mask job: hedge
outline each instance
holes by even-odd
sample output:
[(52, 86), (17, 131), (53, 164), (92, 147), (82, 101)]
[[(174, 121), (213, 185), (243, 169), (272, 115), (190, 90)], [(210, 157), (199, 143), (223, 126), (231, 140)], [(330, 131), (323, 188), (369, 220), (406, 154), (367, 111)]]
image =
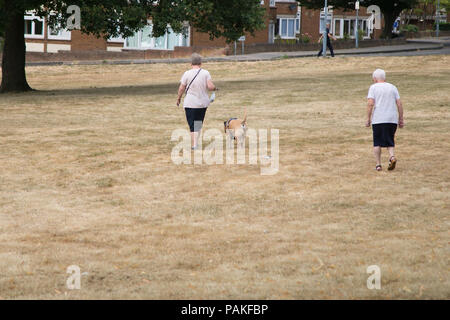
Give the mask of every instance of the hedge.
[[(443, 31), (450, 31), (450, 23), (440, 23), (439, 25), (439, 29)], [(434, 30), (436, 30), (436, 24), (434, 24)]]

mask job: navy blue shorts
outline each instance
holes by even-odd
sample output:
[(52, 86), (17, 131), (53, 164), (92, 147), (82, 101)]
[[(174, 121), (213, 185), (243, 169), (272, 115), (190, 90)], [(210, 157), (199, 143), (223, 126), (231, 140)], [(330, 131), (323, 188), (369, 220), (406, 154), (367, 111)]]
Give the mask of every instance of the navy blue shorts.
[(207, 109), (208, 108), (185, 108), (186, 117), (190, 130), (190, 132), (199, 132), (202, 128), (203, 123)]
[(372, 125), (373, 133), (373, 143), (374, 147), (394, 147), (395, 145), (395, 135), (397, 128), (397, 124), (393, 123), (383, 123), (379, 124), (374, 124)]

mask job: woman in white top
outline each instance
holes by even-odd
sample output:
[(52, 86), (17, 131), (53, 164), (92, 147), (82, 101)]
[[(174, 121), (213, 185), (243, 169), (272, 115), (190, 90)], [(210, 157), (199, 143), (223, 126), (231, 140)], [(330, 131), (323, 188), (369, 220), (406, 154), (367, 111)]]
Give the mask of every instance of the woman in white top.
[(192, 56), (192, 61), (191, 63), (192, 69), (185, 72), (181, 79), (178, 93), (177, 106), (180, 105), (183, 93), (186, 93), (183, 104), (191, 134), (191, 143), (194, 150), (197, 148), (197, 142), (203, 123), (206, 111), (210, 103), (209, 92), (210, 91), (218, 90), (212, 81), (210, 73), (206, 70), (201, 68), (202, 62), (202, 58), (199, 54), (195, 53)]
[(381, 160), (381, 147), (387, 147), (390, 155), (388, 170), (394, 170), (396, 165), (397, 160), (394, 153), (395, 145), (395, 134), (398, 127), (403, 128), (404, 124), (403, 113), (403, 107), (398, 90), (394, 85), (386, 82), (386, 74), (384, 70), (378, 69), (373, 73), (373, 78), (374, 84), (370, 87), (368, 95), (368, 102), (366, 126), (369, 127), (372, 125), (373, 133), (373, 139), (374, 153), (376, 160), (376, 171), (382, 171)]

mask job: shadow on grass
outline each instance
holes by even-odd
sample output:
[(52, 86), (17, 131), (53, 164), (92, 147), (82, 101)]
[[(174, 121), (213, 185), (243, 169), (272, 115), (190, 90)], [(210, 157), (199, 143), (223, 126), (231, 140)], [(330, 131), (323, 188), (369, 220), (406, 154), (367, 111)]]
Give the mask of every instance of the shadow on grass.
[(129, 86), (101, 87), (91, 87), (87, 88), (67, 89), (45, 90), (38, 90), (33, 92), (33, 94), (43, 95), (58, 96), (76, 96), (93, 95), (116, 96), (121, 96), (152, 95), (161, 95), (176, 94), (178, 86), (175, 82), (170, 84), (147, 85)]
[[(179, 83), (175, 82), (171, 83), (148, 85), (120, 86), (108, 87), (94, 87), (70, 89), (40, 90), (24, 93), (25, 94), (38, 95), (61, 96), (106, 95), (104, 96), (125, 96), (148, 95), (176, 95), (177, 93)], [(267, 88), (271, 88), (277, 83), (284, 83), (294, 81), (299, 84), (307, 85), (311, 86), (320, 82), (320, 79), (314, 79), (303, 77), (294, 77), (292, 78), (257, 80), (252, 79), (246, 80), (217, 81), (218, 86), (223, 90), (235, 92), (259, 88), (263, 85), (267, 86)]]

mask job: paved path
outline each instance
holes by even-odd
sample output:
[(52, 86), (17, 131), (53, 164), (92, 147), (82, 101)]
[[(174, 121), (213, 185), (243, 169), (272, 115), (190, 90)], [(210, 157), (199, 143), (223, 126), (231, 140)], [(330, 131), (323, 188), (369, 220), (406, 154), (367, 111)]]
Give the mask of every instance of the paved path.
[[(411, 44), (391, 46), (385, 46), (365, 48), (355, 49), (339, 49), (334, 52), (336, 56), (341, 56), (375, 54), (381, 54), (417, 51), (432, 50), (439, 50), (443, 48), (442, 44), (430, 44), (427, 43), (423, 44)], [(218, 58), (205, 58), (205, 60), (220, 61), (249, 61), (272, 60), (289, 58), (312, 57), (317, 57), (317, 51), (299, 51), (297, 52), (269, 52), (235, 56), (229, 56)]]
[(437, 38), (424, 38), (412, 39), (408, 39), (407, 42), (412, 43), (417, 43), (421, 44), (425, 43), (436, 44), (441, 44), (445, 46), (450, 46), (450, 37), (441, 37)]
[[(350, 49), (339, 49), (334, 51), (336, 56), (352, 56), (356, 55), (367, 56), (412, 55), (422, 55), (427, 52), (430, 54), (449, 54), (447, 47), (443, 47), (450, 40), (444, 39), (436, 41), (436, 37), (431, 39), (432, 40), (415, 42), (402, 45), (372, 47), (368, 48)], [(204, 58), (204, 62), (222, 62), (245, 61), (260, 61), (275, 60), (293, 58), (317, 57), (317, 51), (297, 51), (295, 52), (267, 52), (232, 56), (212, 57)], [(137, 64), (175, 63), (190, 63), (190, 58), (180, 58), (178, 59), (159, 59), (137, 60), (118, 60), (96, 61), (75, 61), (53, 62), (29, 62), (26, 66), (64, 65), (99, 65), (103, 64), (112, 65)]]

